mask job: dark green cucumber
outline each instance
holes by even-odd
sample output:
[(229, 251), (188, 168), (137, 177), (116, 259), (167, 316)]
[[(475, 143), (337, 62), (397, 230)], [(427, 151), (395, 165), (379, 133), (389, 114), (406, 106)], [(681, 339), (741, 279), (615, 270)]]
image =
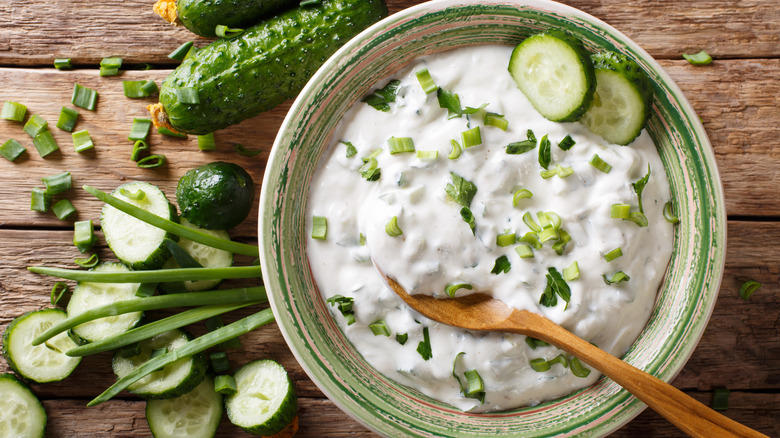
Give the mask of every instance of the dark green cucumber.
[(293, 0), (178, 0), (176, 4), (179, 20), (186, 28), (198, 35), (206, 37), (215, 37), (215, 29), (217, 25), (223, 25), (233, 28), (241, 28), (256, 24), (260, 18), (300, 2)]
[[(284, 101), (297, 95), (314, 72), (342, 45), (358, 33), (386, 15), (387, 10), (383, 0), (322, 0), (319, 4), (295, 8), (249, 28), (237, 38), (219, 40), (203, 48), (173, 71), (163, 82), (159, 96), (166, 116), (154, 116), (161, 122), (167, 122), (178, 131), (193, 134), (206, 134), (226, 127), (271, 109)], [(199, 104), (188, 104), (180, 101), (176, 91), (182, 88), (193, 88), (197, 91)]]

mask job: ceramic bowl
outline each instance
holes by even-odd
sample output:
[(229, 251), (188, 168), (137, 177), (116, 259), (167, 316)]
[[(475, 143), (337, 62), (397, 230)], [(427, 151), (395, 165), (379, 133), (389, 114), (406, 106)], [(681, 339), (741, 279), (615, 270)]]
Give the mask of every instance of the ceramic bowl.
[(668, 382), (682, 369), (703, 333), (715, 303), (724, 267), (726, 223), (722, 190), (712, 150), (703, 127), (687, 100), (665, 71), (640, 47), (606, 23), (571, 7), (543, 0), (441, 0), (414, 6), (377, 23), (346, 44), (315, 74), (293, 105), (278, 134), (265, 173), (261, 197), (259, 229), (264, 279), (278, 324), (296, 358), (312, 380), (338, 406), (369, 429), (386, 436), (597, 436), (611, 433), (640, 413), (646, 406), (610, 380), (602, 377), (596, 384), (566, 396), (535, 406), (488, 414), (466, 414), (384, 377), (366, 362), (342, 333), (317, 289), (306, 256), (305, 214), (311, 177), (331, 143), (331, 134), (348, 108), (378, 82), (420, 56), (468, 45), (497, 44), (515, 45), (530, 35), (551, 28), (567, 30), (579, 37), (590, 50), (606, 49), (619, 51), (636, 60), (652, 79), (654, 91), (653, 112), (646, 129), (654, 140), (669, 177), (672, 194), (682, 220), (676, 228), (673, 257), (648, 324), (623, 360)]

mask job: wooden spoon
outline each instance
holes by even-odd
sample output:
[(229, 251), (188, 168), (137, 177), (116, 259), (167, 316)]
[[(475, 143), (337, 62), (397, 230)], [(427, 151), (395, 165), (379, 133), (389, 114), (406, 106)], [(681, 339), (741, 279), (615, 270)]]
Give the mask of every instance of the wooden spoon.
[(684, 432), (694, 437), (710, 438), (723, 437), (768, 437), (718, 413), (665, 382), (611, 355), (568, 331), (559, 325), (540, 315), (528, 311), (511, 308), (501, 301), (481, 293), (475, 293), (457, 298), (439, 299), (425, 295), (410, 295), (394, 280), (388, 277), (377, 267), (391, 288), (412, 308), (426, 317), (445, 324), (470, 330), (507, 332), (521, 334), (545, 341), (573, 355), (613, 380)]

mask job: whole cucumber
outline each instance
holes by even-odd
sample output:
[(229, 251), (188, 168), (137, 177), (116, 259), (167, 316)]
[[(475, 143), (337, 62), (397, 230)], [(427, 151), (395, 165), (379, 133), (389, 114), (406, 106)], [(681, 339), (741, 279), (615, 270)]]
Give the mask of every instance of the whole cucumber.
[(215, 37), (215, 29), (217, 25), (224, 25), (231, 28), (248, 26), (256, 23), (263, 17), (299, 2), (298, 0), (177, 0), (176, 5), (179, 19), (184, 26), (195, 34), (206, 37)]
[[(193, 134), (206, 134), (226, 127), (270, 109), (297, 94), (317, 69), (342, 45), (355, 35), (387, 14), (387, 8), (382, 0), (323, 0), (315, 5), (301, 6), (253, 26), (238, 37), (216, 41), (200, 50), (192, 57), (186, 60), (167, 77), (161, 87), (159, 95), (164, 114), (152, 113), (158, 122), (169, 124), (178, 131)], [(177, 96), (177, 89), (194, 88), (197, 92), (199, 104), (182, 103)]]

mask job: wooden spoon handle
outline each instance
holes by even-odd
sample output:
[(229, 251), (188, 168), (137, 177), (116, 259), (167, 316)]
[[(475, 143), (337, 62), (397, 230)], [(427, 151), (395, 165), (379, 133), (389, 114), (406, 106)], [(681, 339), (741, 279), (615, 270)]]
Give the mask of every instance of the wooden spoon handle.
[(613, 380), (680, 429), (691, 436), (704, 438), (721, 437), (769, 437), (718, 413), (669, 384), (611, 355), (580, 338), (551, 321), (534, 313), (514, 311), (506, 321), (507, 325), (515, 323), (518, 328), (516, 332), (527, 334), (556, 346), (573, 355)]

